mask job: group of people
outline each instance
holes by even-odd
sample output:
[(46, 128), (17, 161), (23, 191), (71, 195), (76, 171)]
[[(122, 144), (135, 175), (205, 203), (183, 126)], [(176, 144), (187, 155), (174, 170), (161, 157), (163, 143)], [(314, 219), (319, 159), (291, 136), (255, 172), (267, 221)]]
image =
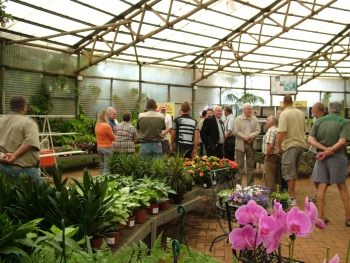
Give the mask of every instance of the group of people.
[(322, 102), (315, 103), (312, 108), (313, 124), (306, 144), (305, 137), (305, 116), (301, 111), (293, 106), (293, 101), (291, 95), (286, 95), (283, 100), (284, 108), (277, 112), (276, 116), (269, 116), (266, 121), (266, 126), (268, 129), (263, 139), (263, 152), (265, 155), (264, 167), (265, 171), (265, 184), (273, 192), (276, 184), (281, 184), (281, 180), (286, 180), (290, 198), (287, 202), (291, 205), (297, 205), (296, 196), (296, 182), (303, 153), (308, 149), (308, 170), (313, 173), (311, 178), (315, 185), (316, 191), (316, 195), (308, 200), (310, 201), (317, 202), (319, 215), (327, 224), (329, 221), (325, 215), (324, 206), (325, 194), (328, 186), (336, 183), (343, 203), (345, 212), (345, 225), (350, 228), (350, 213), (348, 189), (346, 185), (346, 179), (348, 175), (348, 162), (346, 156), (346, 143), (350, 138), (349, 121), (340, 116), (342, 109), (342, 103), (337, 101), (329, 103), (328, 108), (329, 115), (324, 117), (325, 107)]
[[(158, 113), (156, 101), (150, 98), (147, 102), (146, 111), (139, 114), (136, 128), (130, 124), (131, 116), (129, 112), (124, 112), (122, 124), (116, 121), (116, 110), (112, 107), (99, 112), (95, 129), (97, 144), (101, 162), (101, 174), (108, 172), (107, 162), (114, 151), (131, 153), (135, 152), (135, 143), (140, 142), (140, 154), (147, 156), (163, 156), (171, 151), (180, 153), (189, 158), (196, 156), (199, 142), (202, 155), (213, 156), (220, 158), (236, 159), (239, 171), (235, 178), (235, 184), (241, 184), (244, 167), (246, 163), (247, 185), (254, 185), (255, 144), (260, 132), (259, 120), (252, 114), (252, 105), (248, 103), (242, 105), (243, 114), (235, 118), (232, 114), (232, 109), (229, 105), (224, 108), (225, 122), (222, 121), (222, 109), (219, 105), (202, 112), (203, 119), (199, 123), (192, 117), (190, 104), (186, 101), (181, 104), (181, 115), (172, 120), (171, 116), (166, 113), (166, 106), (162, 104)], [(316, 194), (310, 201), (317, 200), (319, 215), (327, 223), (324, 208), (324, 200), (327, 187), (332, 184), (337, 184), (344, 207), (346, 220), (346, 226), (350, 227), (350, 219), (349, 196), (346, 181), (348, 174), (347, 168), (348, 164), (345, 146), (350, 137), (349, 125), (348, 120), (340, 116), (342, 109), (342, 102), (329, 102), (328, 109), (329, 115), (324, 117), (325, 107), (321, 102), (315, 103), (312, 108), (314, 122), (307, 141), (309, 145), (305, 142), (305, 116), (301, 111), (293, 106), (293, 101), (291, 95), (285, 95), (283, 100), (284, 108), (277, 111), (276, 116), (270, 115), (266, 121), (267, 131), (263, 139), (263, 151), (265, 159), (266, 184), (273, 192), (276, 184), (283, 184), (285, 180), (290, 196), (289, 205), (296, 205), (296, 182), (303, 153), (308, 150), (309, 159), (308, 166), (312, 174), (312, 180), (315, 184)], [(10, 98), (10, 113), (0, 119), (0, 172), (4, 172), (10, 178), (18, 178), (20, 173), (24, 173), (39, 181), (40, 144), (37, 124), (29, 117), (25, 116), (28, 102), (26, 98), (16, 94)], [(169, 133), (171, 137), (171, 150), (169, 142)]]

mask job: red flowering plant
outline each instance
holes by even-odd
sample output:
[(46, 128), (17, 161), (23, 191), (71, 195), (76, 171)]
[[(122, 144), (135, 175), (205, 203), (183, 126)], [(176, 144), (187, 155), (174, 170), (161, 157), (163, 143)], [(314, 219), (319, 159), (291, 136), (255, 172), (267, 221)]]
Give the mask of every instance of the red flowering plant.
[(194, 158), (190, 159), (186, 159), (184, 165), (185, 165), (185, 169), (190, 173), (194, 173), (196, 175), (196, 179), (200, 184), (207, 183), (211, 181), (210, 175), (210, 171), (215, 170), (231, 167), (233, 169), (237, 169), (238, 166), (237, 163), (228, 159), (220, 159), (214, 156), (203, 156), (201, 157), (197, 156)]

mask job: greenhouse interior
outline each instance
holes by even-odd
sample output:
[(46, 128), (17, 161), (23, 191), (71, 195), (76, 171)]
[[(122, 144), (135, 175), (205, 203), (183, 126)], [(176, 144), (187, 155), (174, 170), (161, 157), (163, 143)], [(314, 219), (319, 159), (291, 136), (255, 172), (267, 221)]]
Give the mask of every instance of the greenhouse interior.
[[(29, 0), (0, 0), (0, 7), (0, 97), (0, 262), (144, 262), (350, 262), (350, 76), (350, 0)], [(142, 211), (144, 219), (135, 218)]]

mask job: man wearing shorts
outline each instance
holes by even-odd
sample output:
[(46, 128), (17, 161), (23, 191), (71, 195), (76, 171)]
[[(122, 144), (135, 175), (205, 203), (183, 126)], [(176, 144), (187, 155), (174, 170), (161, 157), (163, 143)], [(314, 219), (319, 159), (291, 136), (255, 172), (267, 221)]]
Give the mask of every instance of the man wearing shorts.
[(330, 115), (318, 119), (314, 124), (308, 138), (308, 143), (317, 148), (318, 154), (316, 157), (316, 163), (313, 171), (312, 178), (314, 182), (319, 184), (317, 192), (318, 212), (320, 216), (326, 223), (330, 221), (325, 217), (324, 208), (324, 198), (328, 185), (336, 183), (345, 209), (345, 225), (350, 228), (350, 214), (348, 189), (346, 185), (346, 178), (348, 174), (347, 167), (348, 163), (345, 155), (346, 151), (345, 146), (347, 140), (350, 140), (350, 132), (348, 120), (339, 116), (343, 108), (341, 102), (334, 101), (329, 103), (329, 107), (328, 108)]
[(295, 186), (296, 180), (298, 176), (299, 168), (303, 152), (307, 149), (307, 145), (304, 137), (305, 123), (305, 116), (300, 110), (293, 107), (293, 101), (291, 95), (285, 95), (283, 102), (285, 109), (281, 114), (279, 119), (278, 132), (278, 144), (276, 154), (278, 155), (282, 153), (281, 159), (282, 167), (282, 174), (283, 178), (287, 181), (290, 198), (288, 201), (289, 204), (293, 206), (297, 205), (296, 197), (295, 192)]

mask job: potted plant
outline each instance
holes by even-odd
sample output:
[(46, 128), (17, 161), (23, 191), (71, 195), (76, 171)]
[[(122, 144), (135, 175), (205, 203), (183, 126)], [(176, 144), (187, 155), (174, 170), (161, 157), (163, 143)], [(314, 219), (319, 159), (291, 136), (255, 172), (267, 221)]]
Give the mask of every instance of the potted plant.
[(136, 206), (134, 210), (135, 220), (136, 223), (141, 224), (145, 222), (146, 215), (147, 209), (150, 205), (150, 200), (153, 198), (157, 198), (157, 193), (150, 189), (146, 188), (140, 188), (142, 189), (135, 190), (133, 194), (134, 199), (138, 205), (139, 206)]
[(271, 194), (271, 198), (276, 199), (276, 201), (280, 202), (284, 210), (289, 208), (288, 202), (287, 202), (290, 197), (290, 196), (286, 189), (285, 188), (282, 192), (280, 185), (276, 184), (276, 191)]
[[(152, 198), (150, 200), (151, 205), (154, 204), (159, 204), (160, 211), (161, 210), (166, 210), (168, 207), (168, 199), (169, 201), (168, 195), (171, 194), (175, 194), (177, 193), (173, 190), (171, 188), (166, 182), (166, 178), (148, 178), (146, 175), (143, 179), (139, 179), (140, 183), (139, 187), (144, 187), (150, 189), (155, 192), (156, 192), (157, 196), (158, 197)], [(149, 213), (152, 214), (154, 213)]]
[(189, 182), (192, 182), (192, 176), (185, 170), (184, 161), (185, 161), (183, 157), (178, 154), (177, 154), (173, 157), (169, 158), (168, 162), (169, 166), (169, 174), (167, 178), (168, 185), (177, 193), (173, 195), (174, 203), (177, 204), (181, 204), (186, 187)]
[(119, 236), (120, 228), (118, 226), (111, 224), (111, 227), (110, 227), (103, 233), (105, 237), (106, 238), (104, 238), (106, 242), (109, 247), (116, 247), (118, 244), (119, 240)]

